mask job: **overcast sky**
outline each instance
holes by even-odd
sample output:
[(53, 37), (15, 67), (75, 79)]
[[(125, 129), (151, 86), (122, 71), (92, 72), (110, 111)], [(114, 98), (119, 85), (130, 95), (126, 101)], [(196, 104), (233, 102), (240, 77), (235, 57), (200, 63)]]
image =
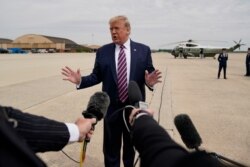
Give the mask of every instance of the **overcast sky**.
[(227, 41), (227, 43), (218, 43), (214, 45), (229, 46), (233, 45), (233, 40), (237, 41), (241, 40), (248, 45), (242, 48), (244, 51), (250, 44), (250, 0), (88, 0), (90, 1), (82, 0), (0, 0), (0, 38), (16, 39), (16, 38), (26, 34), (37, 34), (67, 38), (72, 40), (79, 44), (97, 44), (102, 45), (111, 42), (108, 20), (112, 17), (118, 15), (125, 15), (129, 18), (132, 28), (131, 39), (148, 45), (153, 49), (164, 48), (171, 48), (168, 43), (191, 39), (202, 40), (212, 40)]

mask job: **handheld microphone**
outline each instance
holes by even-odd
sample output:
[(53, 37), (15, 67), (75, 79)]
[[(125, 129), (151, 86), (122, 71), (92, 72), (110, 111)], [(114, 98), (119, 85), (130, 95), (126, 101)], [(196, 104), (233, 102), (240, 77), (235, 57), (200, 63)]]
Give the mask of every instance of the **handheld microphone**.
[(142, 95), (140, 89), (138, 85), (135, 81), (131, 81), (129, 82), (128, 91), (128, 96), (130, 104), (136, 107), (137, 108), (143, 109), (147, 109), (148, 108), (148, 104), (147, 103), (142, 101), (143, 97), (142, 99)]
[[(100, 121), (106, 114), (108, 107), (110, 103), (110, 99), (106, 92), (96, 92), (95, 94), (91, 96), (87, 106), (87, 109), (82, 112), (82, 115), (86, 118), (96, 118), (97, 121)], [(90, 142), (90, 138), (88, 138), (87, 135), (84, 141), (82, 150), (80, 160), (80, 167), (82, 167), (83, 163), (83, 162), (85, 159), (87, 147), (87, 143)], [(96, 123), (92, 125), (92, 130), (94, 130), (94, 126), (98, 123), (96, 121)]]
[(82, 112), (83, 116), (86, 118), (96, 118), (98, 122), (99, 121), (104, 117), (107, 111), (108, 107), (110, 103), (110, 100), (108, 94), (104, 92), (96, 92), (95, 94), (91, 96), (87, 106), (87, 109)]
[[(188, 115), (184, 114), (179, 114), (181, 115), (176, 116), (174, 120), (175, 125), (177, 129), (180, 134), (183, 141), (187, 147), (191, 149), (196, 149), (194, 150), (199, 151), (198, 147), (201, 145), (202, 141), (202, 140), (197, 131), (191, 120)], [(225, 157), (214, 152), (210, 152), (212, 153), (207, 153), (218, 160), (222, 163), (224, 164), (225, 162), (230, 163), (239, 167), (248, 167), (245, 165), (240, 163)]]
[[(123, 120), (126, 127), (129, 133), (131, 128), (131, 127), (129, 123), (129, 116), (133, 108), (134, 108), (147, 109), (148, 107), (147, 103), (141, 101), (143, 100), (142, 95), (140, 89), (138, 85), (135, 81), (130, 81), (128, 87), (128, 96), (129, 104), (131, 105), (128, 105), (116, 111), (118, 111), (123, 110)], [(126, 115), (125, 113), (125, 109), (127, 109), (128, 108), (132, 108), (132, 109), (126, 111)]]
[[(97, 92), (91, 96), (87, 106), (87, 109), (82, 112), (82, 114), (84, 117), (85, 118), (96, 118), (97, 121), (100, 121), (106, 114), (108, 107), (110, 103), (110, 99), (106, 92)], [(94, 126), (98, 123), (95, 123), (92, 128), (94, 131)], [(84, 139), (88, 142), (89, 142), (89, 140), (88, 138)]]
[(181, 115), (176, 116), (174, 120), (175, 125), (177, 129), (181, 136), (182, 140), (188, 148), (192, 149), (196, 149), (198, 152), (198, 147), (201, 145), (202, 141), (202, 140), (196, 129), (188, 115), (184, 114), (179, 114)]
[[(127, 110), (126, 112), (128, 116), (132, 110), (132, 109), (137, 108), (139, 108), (140, 103), (143, 103), (142, 100), (143, 99), (142, 96), (140, 89), (138, 85), (135, 81), (134, 82), (133, 80), (129, 82), (128, 87), (128, 97), (129, 105), (127, 105), (124, 107), (118, 109), (113, 112), (110, 117), (112, 117), (116, 116), (119, 112), (124, 111), (124, 110), (129, 108), (131, 110)], [(125, 123), (127, 122), (125, 121), (124, 121)], [(146, 106), (145, 108), (147, 108)], [(141, 105), (142, 107), (142, 104)]]

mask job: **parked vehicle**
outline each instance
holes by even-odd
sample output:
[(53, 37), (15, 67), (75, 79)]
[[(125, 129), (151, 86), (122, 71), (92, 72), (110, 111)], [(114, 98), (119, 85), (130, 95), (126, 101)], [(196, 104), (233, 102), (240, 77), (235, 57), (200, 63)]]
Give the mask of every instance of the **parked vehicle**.
[(9, 48), (8, 51), (9, 49), (9, 53), (19, 53), (23, 54), (28, 53), (28, 52), (20, 48)]
[(10, 52), (6, 49), (0, 48), (0, 54), (8, 53)]

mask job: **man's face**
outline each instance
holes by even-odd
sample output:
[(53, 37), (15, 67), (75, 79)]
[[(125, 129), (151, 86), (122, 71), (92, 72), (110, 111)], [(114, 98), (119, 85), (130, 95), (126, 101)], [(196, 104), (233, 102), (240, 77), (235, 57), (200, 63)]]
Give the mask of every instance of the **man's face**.
[(124, 26), (126, 25), (125, 24), (124, 21), (117, 21), (110, 24), (110, 31), (112, 39), (112, 41), (116, 44), (121, 45), (125, 43), (128, 39), (130, 33), (128, 28)]

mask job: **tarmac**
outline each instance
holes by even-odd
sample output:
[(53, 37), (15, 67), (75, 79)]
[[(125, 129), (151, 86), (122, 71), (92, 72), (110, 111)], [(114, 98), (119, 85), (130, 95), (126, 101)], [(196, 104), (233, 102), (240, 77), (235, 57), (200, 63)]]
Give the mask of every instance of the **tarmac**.
[[(200, 58), (176, 59), (168, 53), (153, 53), (152, 55), (154, 66), (162, 72), (162, 83), (157, 84), (153, 92), (147, 91), (147, 101), (152, 109), (156, 112), (154, 117), (167, 131), (173, 138), (177, 142), (185, 147), (174, 125), (173, 120), (175, 116), (182, 113), (186, 113), (191, 118), (203, 141), (201, 148), (211, 152), (215, 152), (228, 158), (245, 164), (250, 165), (250, 77), (245, 77), (245, 54), (233, 53), (229, 53), (228, 68), (227, 74), (228, 79), (217, 79), (218, 61), (212, 58), (198, 59)], [(74, 122), (81, 114), (86, 107), (90, 97), (94, 93), (101, 90), (101, 84), (86, 89), (76, 90), (76, 86), (67, 81), (62, 81), (61, 68), (67, 65), (74, 69), (80, 68), (82, 76), (91, 73), (94, 63), (95, 57), (95, 53), (54, 53), (52, 54), (15, 54), (0, 55), (0, 104), (17, 108), (25, 112), (43, 116), (60, 121), (67, 122)], [(102, 150), (103, 134), (103, 123), (101, 120), (97, 125), (94, 134), (87, 148), (87, 156), (84, 162), (84, 167), (103, 167), (104, 163)], [(39, 153), (38, 156), (42, 158), (49, 167), (77, 167), (79, 164), (71, 160), (60, 151), (56, 152)], [(80, 158), (81, 143), (74, 143), (67, 146), (62, 150), (78, 162)]]

